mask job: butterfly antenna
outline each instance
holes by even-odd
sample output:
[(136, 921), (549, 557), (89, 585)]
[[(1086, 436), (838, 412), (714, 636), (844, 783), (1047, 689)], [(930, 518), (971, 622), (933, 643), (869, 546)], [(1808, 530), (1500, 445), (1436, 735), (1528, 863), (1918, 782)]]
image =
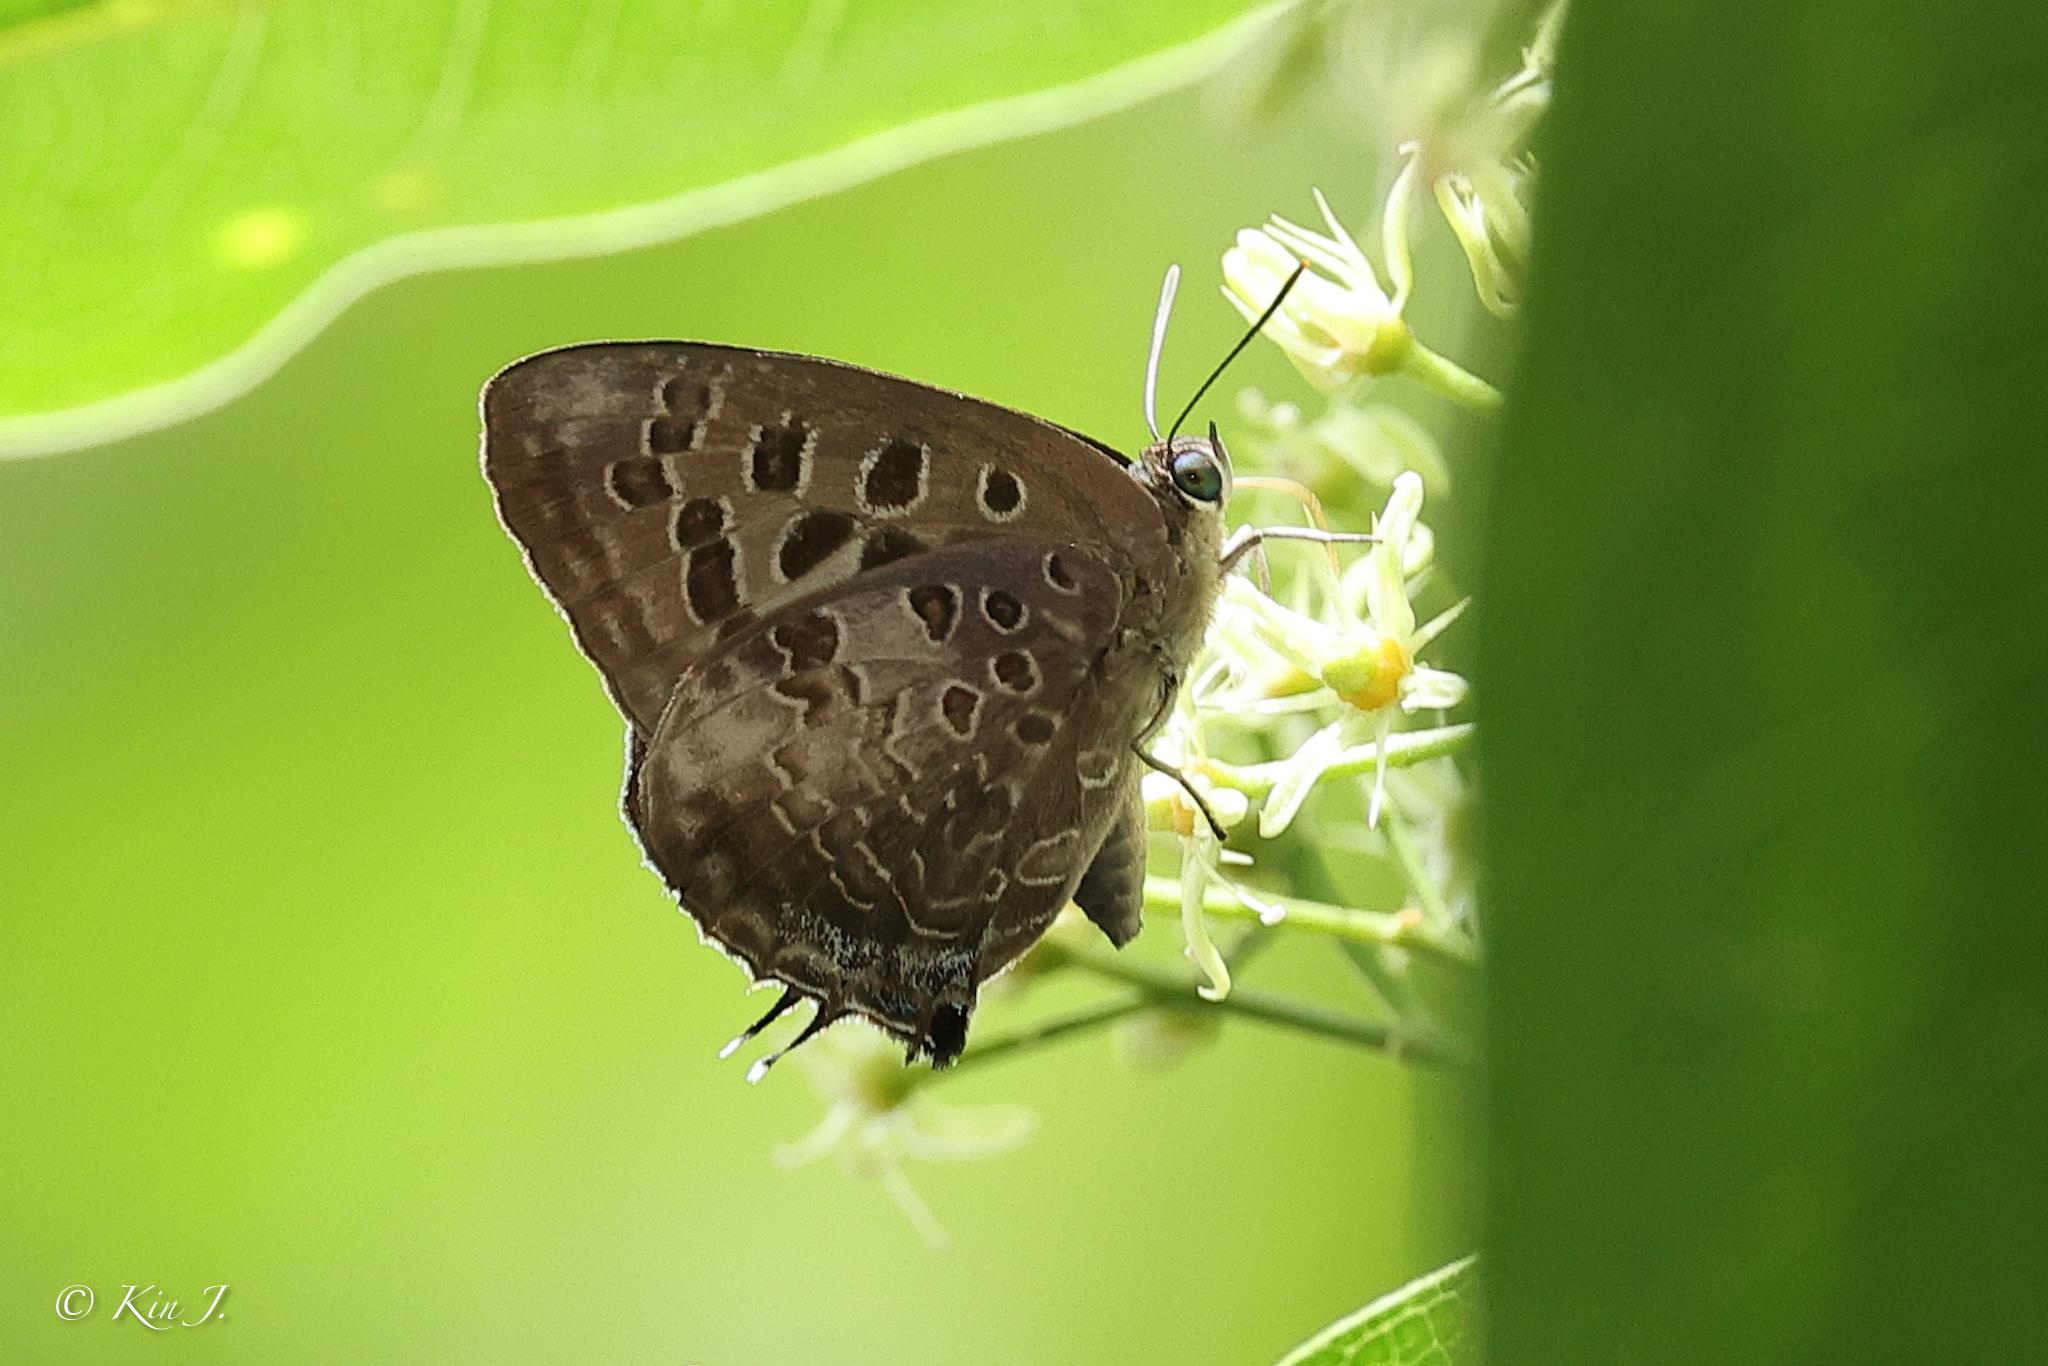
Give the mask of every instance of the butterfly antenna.
[(841, 1017), (839, 1013), (828, 1011), (821, 1002), (812, 1018), (792, 1041), (776, 1051), (757, 1060), (747, 1071), (746, 1080), (750, 1083), (758, 1083), (776, 1063)]
[(1155, 441), (1159, 439), (1159, 430), (1156, 418), (1157, 379), (1163, 348), (1163, 344), (1178, 286), (1180, 270), (1177, 264), (1169, 265), (1164, 281), (1155, 320), (1146, 372), (1144, 392), (1144, 409), (1149, 431)]
[(735, 1036), (719, 1050), (719, 1060), (725, 1060), (758, 1035), (802, 999), (793, 987), (785, 990), (781, 998), (756, 1022)]
[(1243, 350), (1247, 347), (1279, 309), (1286, 298), (1308, 268), (1309, 262), (1302, 260), (1280, 288), (1273, 299), (1244, 335), (1204, 381), (1175, 420), (1165, 439), (1170, 442), (1193, 409), (1214, 383)]

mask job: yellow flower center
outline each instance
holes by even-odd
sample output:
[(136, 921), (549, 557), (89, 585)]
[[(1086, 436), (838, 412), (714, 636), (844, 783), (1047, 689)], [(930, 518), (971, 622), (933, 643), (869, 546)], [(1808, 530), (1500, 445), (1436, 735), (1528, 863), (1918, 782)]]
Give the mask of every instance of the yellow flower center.
[(1398, 699), (1400, 681), (1414, 669), (1413, 658), (1403, 642), (1393, 637), (1382, 637), (1374, 644), (1324, 666), (1323, 679), (1345, 703), (1364, 711), (1375, 711), (1390, 705)]

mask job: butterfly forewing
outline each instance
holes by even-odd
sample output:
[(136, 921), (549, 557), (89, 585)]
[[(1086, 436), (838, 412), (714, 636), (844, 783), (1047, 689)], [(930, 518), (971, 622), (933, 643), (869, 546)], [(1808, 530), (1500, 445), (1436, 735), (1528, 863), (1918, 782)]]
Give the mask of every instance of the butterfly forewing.
[(484, 393), (485, 465), (505, 522), (635, 727), (650, 732), (685, 669), (731, 637), (800, 597), (827, 592), (864, 570), (958, 541), (1020, 535), (1084, 545), (1122, 570), (1166, 553), (1158, 509), (1103, 448), (1028, 415), (870, 371), (815, 358), (688, 343), (650, 342), (583, 345), (530, 357), (497, 376)]

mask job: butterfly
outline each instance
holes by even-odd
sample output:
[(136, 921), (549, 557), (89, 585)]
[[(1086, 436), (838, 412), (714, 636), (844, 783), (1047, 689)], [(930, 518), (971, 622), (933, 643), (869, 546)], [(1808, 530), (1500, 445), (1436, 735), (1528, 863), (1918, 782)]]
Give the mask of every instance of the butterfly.
[[(839, 1018), (860, 1015), (943, 1068), (963, 1052), (979, 987), (1026, 952), (1070, 900), (1119, 948), (1140, 931), (1146, 843), (1139, 779), (1147, 765), (1172, 772), (1145, 751), (1199, 645), (1227, 569), (1262, 536), (1305, 529), (1224, 532), (1232, 465), (1218, 435), (1156, 437), (1135, 459), (1055, 423), (957, 393), (828, 359), (700, 342), (648, 341), (574, 345), (521, 359), (482, 391), (483, 467), (502, 521), (628, 723), (623, 812), (650, 864), (712, 943), (783, 994), (728, 1054), (805, 999), (816, 1011), (790, 1046), (756, 1063), (749, 1077)], [(1178, 273), (1168, 273), (1145, 388), (1151, 422), (1159, 351)]]

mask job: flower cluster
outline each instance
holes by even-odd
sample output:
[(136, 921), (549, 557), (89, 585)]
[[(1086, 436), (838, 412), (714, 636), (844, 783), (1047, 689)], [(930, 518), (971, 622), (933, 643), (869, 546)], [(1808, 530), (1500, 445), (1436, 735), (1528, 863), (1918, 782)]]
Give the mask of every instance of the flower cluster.
[[(1469, 691), (1463, 676), (1425, 664), (1420, 656), (1465, 607), (1460, 601), (1419, 625), (1411, 596), (1428, 579), (1434, 538), (1419, 519), (1424, 493), (1419, 475), (1401, 472), (1372, 528), (1378, 539), (1353, 567), (1339, 574), (1324, 560), (1311, 561), (1298, 606), (1289, 606), (1240, 576), (1228, 582), (1203, 654), (1157, 748), (1199, 785), (1227, 829), (1248, 817), (1253, 794), (1261, 797), (1255, 829), (1261, 841), (1279, 838), (1294, 821), (1312, 792), (1326, 779), (1365, 770), (1371, 777), (1365, 825), (1376, 829), (1384, 806), (1396, 730), (1410, 716), (1455, 708)], [(1208, 931), (1202, 909), (1211, 886), (1221, 885), (1269, 926), (1284, 921), (1285, 911), (1228, 871), (1251, 861), (1241, 852), (1224, 849), (1206, 823), (1195, 819), (1177, 785), (1162, 775), (1150, 775), (1145, 788), (1155, 823), (1181, 836), (1182, 925), (1189, 958), (1204, 974), (1203, 996), (1218, 1000), (1230, 991), (1230, 974)], [(1256, 775), (1210, 758), (1211, 730), (1272, 729), (1272, 720), (1321, 715), (1329, 717), (1283, 759), (1259, 766)]]

